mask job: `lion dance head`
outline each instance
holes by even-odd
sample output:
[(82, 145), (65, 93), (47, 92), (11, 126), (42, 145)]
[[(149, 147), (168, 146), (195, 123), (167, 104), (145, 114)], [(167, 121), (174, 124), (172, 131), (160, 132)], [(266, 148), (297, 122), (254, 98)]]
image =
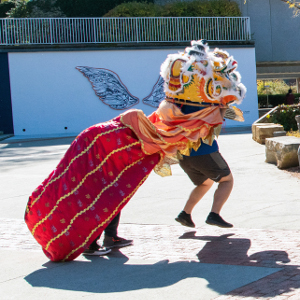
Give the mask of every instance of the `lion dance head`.
[(238, 64), (227, 52), (217, 48), (211, 52), (205, 40), (191, 41), (191, 47), (187, 47), (184, 52), (169, 55), (161, 67), (161, 75), (165, 82), (164, 90), (167, 98), (193, 102), (203, 104), (226, 106), (233, 103), (240, 104), (246, 93), (246, 88), (241, 82), (241, 75), (236, 71)]

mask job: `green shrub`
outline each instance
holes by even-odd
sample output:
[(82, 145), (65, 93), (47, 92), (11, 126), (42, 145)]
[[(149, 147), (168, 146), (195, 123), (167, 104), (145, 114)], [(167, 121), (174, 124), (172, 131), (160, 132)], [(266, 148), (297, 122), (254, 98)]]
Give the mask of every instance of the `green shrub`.
[(28, 1), (29, 0), (14, 0), (10, 2), (14, 4), (14, 6), (7, 14), (8, 17), (17, 18), (24, 18), (29, 17), (29, 12), (27, 7)]
[(38, 17), (42, 18), (53, 17), (65, 17), (65, 15), (61, 10), (56, 4), (56, 0), (30, 0), (32, 1), (28, 2), (27, 6), (29, 13), (29, 17), (33, 18)]
[(162, 15), (160, 16), (169, 17), (173, 17), (192, 16), (193, 13), (192, 10), (189, 10), (189, 6), (192, 5), (187, 2), (176, 2), (174, 3), (170, 3), (163, 6), (162, 7)]
[(259, 95), (271, 95), (282, 94), (286, 94), (291, 87), (293, 93), (296, 93), (297, 88), (295, 87), (297, 86), (291, 86), (287, 84), (284, 80), (280, 79), (275, 79), (277, 80), (257, 80), (257, 91)]
[[(110, 10), (115, 7), (123, 3), (129, 2), (133, 0), (29, 0), (11, 0), (10, 2), (14, 4), (14, 6), (9, 13), (9, 17), (19, 18), (34, 17), (101, 17)], [(153, 3), (155, 0), (134, 0), (137, 2), (142, 2)]]
[(270, 121), (274, 123), (283, 125), (285, 131), (294, 131), (298, 129), (297, 124), (295, 118), (296, 115), (300, 115), (300, 107), (294, 107), (287, 105), (282, 105), (278, 107), (277, 111), (273, 113), (269, 119)]
[(208, 17), (231, 16), (242, 16), (238, 6), (236, 2), (230, 2), (227, 0), (213, 0), (209, 1), (205, 0), (196, 0), (189, 2), (176, 2), (172, 4), (165, 4), (164, 9), (163, 16), (170, 17), (172, 16), (177, 17), (190, 17), (194, 16), (201, 17)]
[(120, 5), (115, 7), (106, 14), (105, 13), (104, 17), (191, 17), (195, 16), (202, 17), (235, 16), (242, 16), (238, 6), (237, 2), (231, 2), (227, 0), (194, 0), (196, 1), (170, 3), (163, 5), (158, 5), (151, 3), (146, 3), (146, 2), (138, 4), (137, 2), (133, 2), (123, 3)]
[[(101, 17), (105, 14), (110, 10), (119, 5), (132, 1), (133, 0), (57, 0), (56, 3), (67, 17)], [(136, 2), (142, 2), (153, 3), (155, 0), (136, 0)]]
[(7, 13), (13, 8), (15, 7), (15, 4), (12, 2), (2, 2), (4, 3), (0, 3), (0, 18), (5, 18), (7, 17)]
[[(6, 6), (10, 6), (9, 17), (60, 17), (64, 16), (69, 17), (154, 17), (187, 17), (196, 16), (201, 17), (236, 16), (242, 16), (237, 3), (226, 0), (199, 0), (184, 2), (176, 2), (163, 5), (155, 5), (153, 0), (135, 0), (133, 3), (132, 0), (44, 0), (11, 0)], [(7, 11), (4, 9), (5, 17)]]
[(64, 14), (56, 4), (56, 0), (29, 0), (31, 1), (25, 0), (13, 0), (9, 2), (14, 4), (14, 6), (7, 14), (8, 17), (13, 18), (36, 18), (57, 17), (65, 17), (65, 15)]
[[(258, 101), (259, 107), (267, 107), (267, 97), (268, 99), (268, 103), (274, 107), (279, 105), (284, 104), (286, 94), (279, 94), (275, 95), (258, 95)], [(295, 104), (298, 103), (298, 100), (300, 96), (300, 94), (294, 94), (295, 98)]]
[(156, 16), (161, 14), (161, 6), (152, 3), (140, 2), (142, 3), (134, 2), (130, 2), (128, 3), (123, 3), (117, 6), (104, 15), (104, 17), (151, 17)]

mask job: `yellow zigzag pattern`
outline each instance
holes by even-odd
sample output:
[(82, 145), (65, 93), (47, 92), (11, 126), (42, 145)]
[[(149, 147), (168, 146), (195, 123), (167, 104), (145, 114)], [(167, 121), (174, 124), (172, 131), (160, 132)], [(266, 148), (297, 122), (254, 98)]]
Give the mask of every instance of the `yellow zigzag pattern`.
[(38, 201), (46, 189), (49, 185), (57, 180), (63, 176), (68, 170), (73, 162), (78, 158), (84, 154), (93, 146), (97, 139), (103, 135), (108, 134), (117, 130), (122, 129), (126, 129), (126, 125), (122, 127), (113, 129), (97, 135), (86, 149), (80, 153), (71, 160), (69, 164), (63, 172), (57, 177), (53, 179), (49, 182), (47, 184), (44, 188), (40, 195), (33, 201), (32, 202), (31, 207)]
[(117, 152), (121, 151), (135, 145), (140, 144), (140, 142), (138, 141), (128, 145), (124, 146), (124, 147), (116, 149), (109, 153), (101, 163), (93, 170), (85, 175), (83, 179), (80, 182), (72, 191), (58, 199), (55, 206), (53, 208), (45, 217), (36, 224), (32, 230), (32, 234), (33, 236), (35, 232), (37, 227), (41, 224), (55, 211), (58, 206), (59, 203), (63, 200), (71, 195), (80, 188), (88, 176), (89, 176), (94, 173), (101, 168), (104, 163), (108, 160), (110, 156)]
[(68, 259), (71, 255), (86, 244), (92, 235), (97, 229), (101, 227), (112, 218), (113, 215), (117, 212), (119, 208), (123, 203), (127, 201), (127, 199), (131, 197), (147, 178), (148, 178), (149, 174), (147, 174), (140, 182), (131, 194), (130, 194), (125, 198), (120, 203), (107, 219), (100, 224), (94, 229), (91, 232), (82, 244), (78, 247), (70, 252), (63, 260), (64, 261)]
[(75, 215), (71, 220), (69, 225), (67, 226), (65, 230), (64, 230), (59, 234), (55, 237), (49, 241), (45, 248), (47, 250), (52, 242), (53, 242), (68, 231), (71, 227), (71, 226), (77, 218), (78, 217), (87, 211), (93, 206), (94, 206), (103, 193), (113, 185), (115, 184), (115, 182), (119, 180), (119, 179), (125, 171), (131, 167), (136, 164), (140, 161), (144, 159), (144, 157), (140, 159), (129, 165), (125, 167), (115, 179), (114, 181), (113, 181), (103, 189), (101, 191), (97, 196), (93, 202), (86, 208), (80, 212)]

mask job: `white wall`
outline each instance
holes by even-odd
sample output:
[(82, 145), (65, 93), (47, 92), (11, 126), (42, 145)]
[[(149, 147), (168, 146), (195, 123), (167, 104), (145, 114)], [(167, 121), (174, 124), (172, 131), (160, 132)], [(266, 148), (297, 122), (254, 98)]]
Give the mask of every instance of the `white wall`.
[[(159, 76), (160, 66), (168, 54), (184, 50), (184, 48), (179, 49), (110, 50), (88, 51), (64, 51), (42, 52), (20, 52), (9, 53), (9, 64), (12, 104), (14, 129), (15, 136), (54, 136), (75, 135), (91, 125), (109, 120), (118, 115), (125, 110), (115, 110), (104, 104), (96, 95), (88, 79), (74, 67), (78, 66), (87, 66), (97, 68), (106, 68), (117, 73), (132, 95), (140, 98), (140, 102), (131, 108), (142, 109), (147, 115), (156, 109), (142, 103), (142, 99), (150, 93)], [(250, 126), (258, 117), (255, 57), (255, 48), (230, 48), (222, 47), (227, 51), (238, 61), (239, 65), (238, 69), (242, 76), (242, 81), (248, 89), (247, 95), (243, 103), (239, 108), (245, 111), (245, 123), (226, 121), (226, 127), (245, 126)]]

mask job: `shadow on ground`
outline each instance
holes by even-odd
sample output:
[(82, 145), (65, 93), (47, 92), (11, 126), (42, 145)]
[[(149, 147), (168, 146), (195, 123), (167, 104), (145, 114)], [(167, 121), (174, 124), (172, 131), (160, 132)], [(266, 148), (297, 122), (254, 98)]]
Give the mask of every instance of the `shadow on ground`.
[(249, 266), (258, 267), (279, 268), (279, 271), (271, 274), (245, 286), (242, 286), (235, 290), (226, 293), (227, 295), (249, 297), (264, 297), (268, 298), (291, 292), (300, 287), (300, 266), (296, 265), (287, 265), (290, 261), (287, 251), (278, 251), (274, 250), (257, 252), (248, 256), (247, 252), (250, 248), (251, 242), (249, 239), (233, 238), (234, 234), (228, 234), (220, 236), (196, 236), (194, 231), (183, 234), (179, 239), (195, 239), (208, 241), (205, 245), (199, 252), (197, 256), (201, 263), (207, 263), (211, 264), (215, 263), (222, 264)]
[[(218, 236), (220, 237), (196, 236), (194, 232), (184, 234), (181, 239), (191, 238), (204, 240), (208, 241), (204, 247), (199, 251), (198, 256), (200, 263), (196, 261), (186, 261), (170, 262), (167, 260), (160, 261), (156, 263), (149, 263), (145, 260), (131, 260), (120, 251), (114, 251), (107, 257), (93, 257), (89, 260), (64, 263), (55, 263), (49, 262), (44, 265), (45, 268), (35, 271), (24, 278), (32, 287), (46, 287), (50, 288), (77, 291), (82, 291), (94, 293), (107, 293), (131, 291), (135, 290), (160, 288), (172, 286), (185, 279), (193, 278), (199, 280), (200, 284), (196, 288), (200, 289), (201, 283), (204, 288), (210, 289), (220, 294), (225, 294), (229, 292), (277, 272), (283, 267), (276, 264), (276, 259), (272, 263), (272, 267), (259, 266), (256, 264), (247, 266), (241, 264), (237, 266), (236, 262), (246, 261), (253, 264), (252, 259), (246, 255), (251, 243), (249, 239), (238, 239), (230, 238), (233, 234)], [(222, 252), (223, 264), (217, 254)], [(238, 251), (239, 255), (235, 256)]]

